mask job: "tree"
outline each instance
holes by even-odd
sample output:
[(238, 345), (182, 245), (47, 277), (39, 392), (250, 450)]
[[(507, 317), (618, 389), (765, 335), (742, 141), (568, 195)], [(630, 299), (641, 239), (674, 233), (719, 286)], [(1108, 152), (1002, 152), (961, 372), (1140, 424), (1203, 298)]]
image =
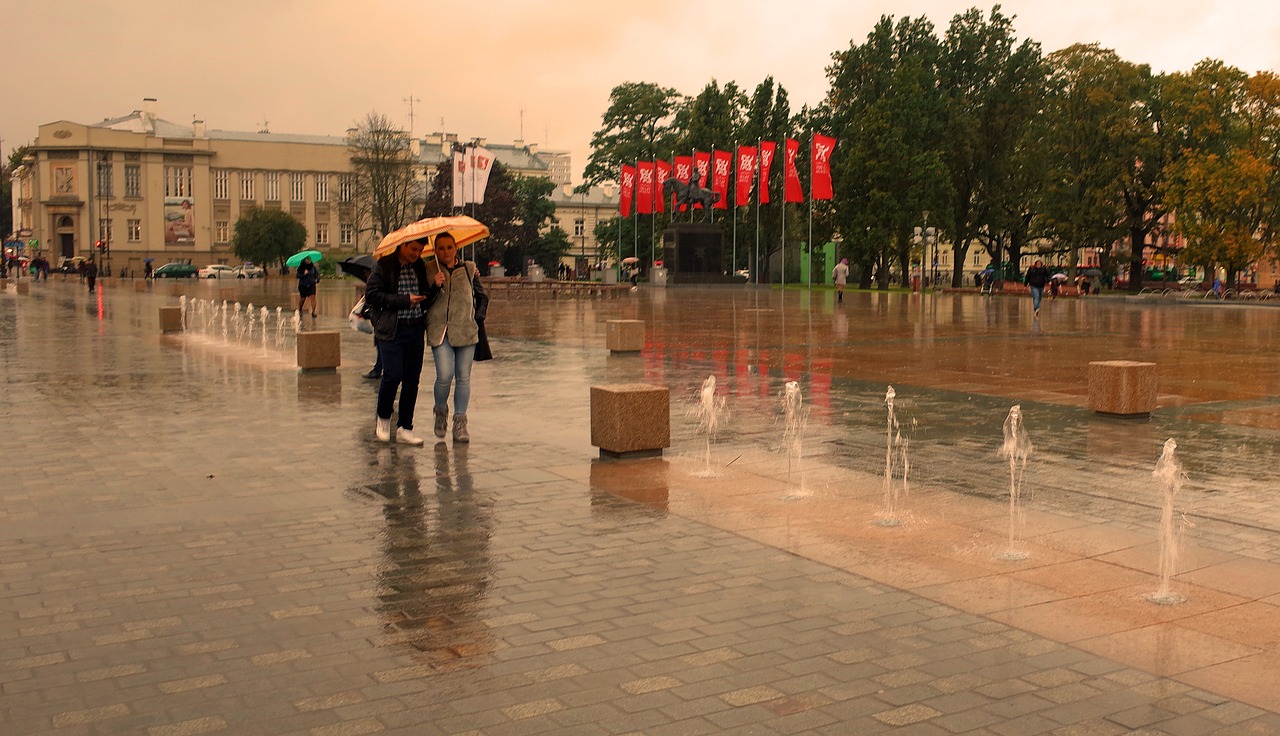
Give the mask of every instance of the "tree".
[(556, 273), (563, 257), (568, 251), (571, 245), (568, 233), (562, 227), (556, 226), (539, 236), (532, 247), (526, 251), (526, 255), (531, 258), (549, 274)]
[[(487, 273), (489, 261), (498, 261), (506, 267), (509, 273), (523, 273), (526, 258), (541, 250), (539, 244), (543, 231), (555, 216), (555, 206), (549, 197), (555, 186), (549, 179), (512, 175), (507, 167), (495, 161), (491, 167), (483, 204), (466, 205), (465, 212), (490, 228), (490, 237), (476, 245), (475, 253), (467, 256), (475, 260), (483, 272)], [(452, 163), (446, 160), (438, 164), (422, 213), (423, 217), (446, 215), (452, 212)]]
[(1024, 147), (1031, 155), (1030, 167), (1037, 172), (1035, 186), (1039, 189), (1040, 227), (1069, 256), (1071, 267), (1076, 267), (1081, 247), (1106, 247), (1123, 237), (1127, 230), (1127, 208), (1123, 194), (1133, 160), (1140, 155), (1133, 111), (1139, 104), (1148, 69), (1121, 60), (1114, 52), (1095, 45), (1076, 44), (1047, 57), (1047, 92), (1042, 111), (1025, 139)]
[(675, 143), (671, 135), (670, 122), (676, 103), (683, 98), (673, 89), (660, 87), (651, 83), (624, 83), (613, 88), (610, 95), (610, 105), (602, 117), (602, 128), (593, 135), (591, 142), (592, 151), (584, 171), (584, 181), (588, 185), (617, 180), (621, 164), (654, 157), (655, 151), (672, 151)]
[(281, 210), (254, 207), (242, 214), (235, 224), (232, 243), (234, 253), (242, 260), (265, 264), (282, 263), (291, 255), (300, 251), (305, 247), (307, 235), (306, 227), (290, 214)]
[(353, 196), (358, 219), (362, 226), (372, 228), (384, 236), (412, 221), (414, 213), (415, 175), (416, 161), (412, 154), (408, 133), (394, 125), (387, 116), (371, 111), (350, 133), (348, 143), (352, 165)]
[(972, 9), (953, 18), (943, 42), (938, 78), (945, 101), (944, 119), (946, 126), (943, 151), (952, 193), (948, 216), (954, 252), (952, 286), (961, 286), (964, 265), (971, 242), (996, 219), (996, 212), (1010, 209), (998, 196), (1010, 192), (999, 185), (1010, 175), (1018, 145), (1031, 119), (1039, 110), (1043, 91), (1044, 71), (1039, 44), (1028, 40), (1015, 45), (1011, 18), (1002, 14), (997, 4), (985, 21), (980, 10)]
[(1280, 79), (1266, 71), (1249, 78), (1243, 71), (1214, 60), (1202, 61), (1190, 73), (1170, 75), (1167, 85), (1170, 132), (1180, 150), (1179, 158), (1171, 165), (1166, 199), (1176, 212), (1175, 229), (1189, 239), (1183, 256), (1195, 264), (1225, 267), (1230, 285), (1236, 286), (1237, 274), (1274, 246), (1276, 230), (1280, 223), (1275, 195), (1280, 191)]
[(937, 79), (940, 45), (929, 20), (903, 18), (895, 25), (891, 17), (883, 16), (863, 43), (836, 54), (826, 72), (831, 85), (820, 114), (840, 141), (839, 155), (833, 159), (833, 181), (836, 193), (830, 212), (831, 229), (844, 237), (846, 254), (851, 257), (861, 286), (870, 287), (875, 274), (880, 289), (888, 289), (891, 269), (896, 264), (905, 282), (909, 275), (911, 231), (921, 224), (923, 210), (931, 210), (930, 225), (945, 225), (948, 177), (941, 155), (943, 112)]

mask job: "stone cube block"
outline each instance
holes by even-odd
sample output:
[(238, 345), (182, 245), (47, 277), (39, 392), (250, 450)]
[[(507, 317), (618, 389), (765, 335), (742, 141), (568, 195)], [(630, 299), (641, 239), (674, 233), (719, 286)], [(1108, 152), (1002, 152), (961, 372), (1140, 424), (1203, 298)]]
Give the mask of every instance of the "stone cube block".
[(1120, 416), (1146, 416), (1156, 409), (1157, 392), (1156, 363), (1122, 360), (1089, 362), (1088, 370), (1089, 408), (1096, 413)]
[(602, 456), (629, 457), (660, 455), (663, 449), (670, 446), (670, 424), (669, 391), (667, 387), (635, 383), (592, 386), (590, 404), (592, 445), (598, 447)]
[(340, 364), (341, 358), (340, 333), (336, 331), (306, 331), (297, 333), (297, 363), (299, 368), (305, 371), (312, 370), (335, 370)]
[(16, 293), (19, 295), (28, 295), (30, 290), (30, 282), (23, 280), (16, 280)]
[(135, 292), (144, 292), (147, 290), (148, 284), (145, 280), (134, 280), (134, 288)]
[(179, 332), (184, 330), (182, 308), (179, 306), (165, 306), (159, 308), (159, 315), (160, 329), (162, 333), (175, 332)]
[(640, 320), (608, 320), (607, 325), (607, 348), (613, 352), (638, 352), (643, 349), (645, 338), (645, 323)]

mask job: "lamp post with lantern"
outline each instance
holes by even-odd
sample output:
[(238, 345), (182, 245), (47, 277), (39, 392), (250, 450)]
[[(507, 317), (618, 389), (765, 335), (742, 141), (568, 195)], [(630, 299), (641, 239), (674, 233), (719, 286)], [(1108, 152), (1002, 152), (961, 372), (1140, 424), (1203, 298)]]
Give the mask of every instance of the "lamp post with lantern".
[(937, 233), (936, 228), (928, 227), (929, 210), (922, 211), (923, 226), (914, 227), (913, 240), (914, 244), (921, 247), (921, 257), (923, 262), (929, 260), (930, 245), (933, 249), (930, 269), (922, 269), (926, 274), (924, 288), (930, 288), (936, 285), (938, 274)]

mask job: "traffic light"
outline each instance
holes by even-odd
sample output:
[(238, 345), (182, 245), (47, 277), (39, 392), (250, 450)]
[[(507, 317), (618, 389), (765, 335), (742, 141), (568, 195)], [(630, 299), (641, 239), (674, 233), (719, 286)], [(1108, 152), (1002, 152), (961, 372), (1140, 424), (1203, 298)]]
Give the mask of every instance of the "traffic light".
[(100, 254), (102, 253), (104, 248), (104, 244), (102, 240), (97, 240), (95, 244), (96, 248)]

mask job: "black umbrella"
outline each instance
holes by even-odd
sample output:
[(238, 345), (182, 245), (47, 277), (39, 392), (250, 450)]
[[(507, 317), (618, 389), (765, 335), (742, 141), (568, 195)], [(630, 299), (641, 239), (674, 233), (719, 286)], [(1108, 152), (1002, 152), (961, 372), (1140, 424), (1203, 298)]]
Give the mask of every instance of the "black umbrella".
[(1091, 268), (1084, 271), (1084, 275), (1088, 277), (1101, 277), (1102, 273), (1099, 269)]
[(368, 276), (376, 265), (375, 259), (371, 255), (363, 254), (344, 259), (337, 264), (342, 271), (357, 278), (363, 282), (367, 282)]

